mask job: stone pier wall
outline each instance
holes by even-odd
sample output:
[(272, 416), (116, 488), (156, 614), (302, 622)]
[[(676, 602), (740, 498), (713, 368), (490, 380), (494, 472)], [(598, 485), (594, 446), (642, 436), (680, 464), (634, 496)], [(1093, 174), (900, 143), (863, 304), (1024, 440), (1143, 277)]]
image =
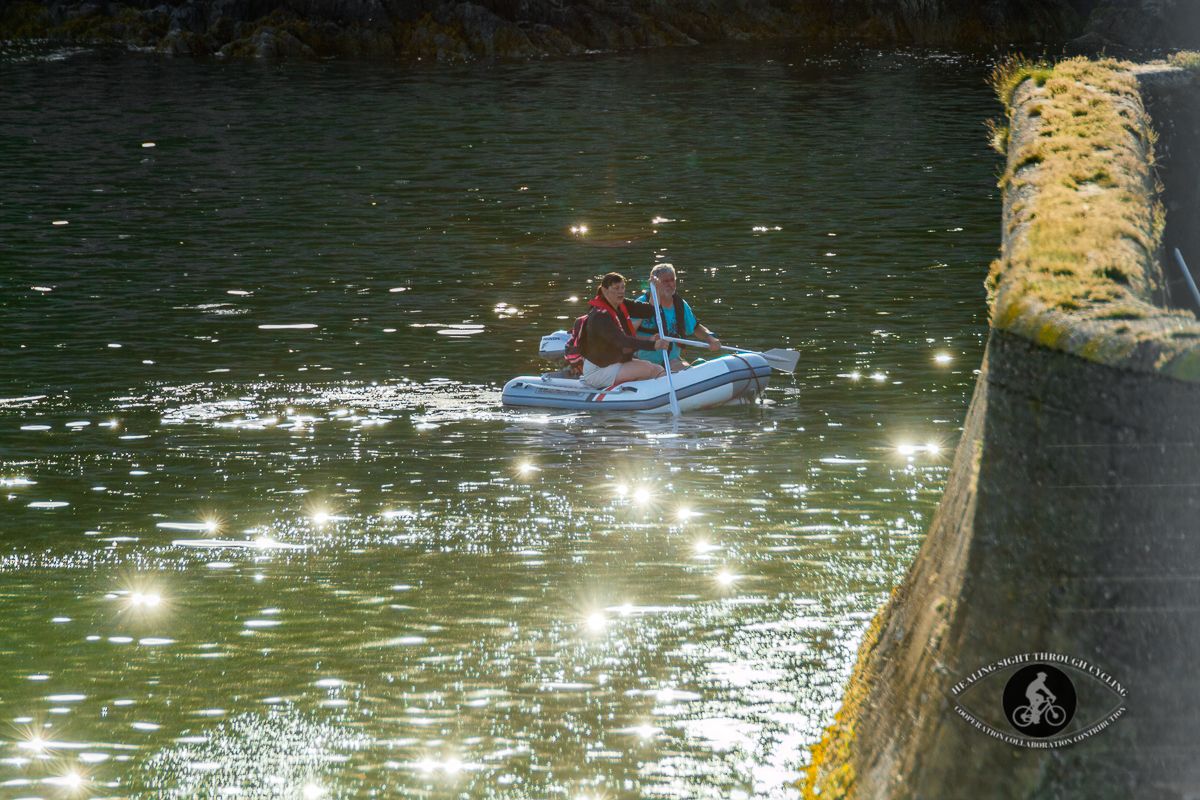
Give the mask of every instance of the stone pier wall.
[[(1012, 81), (1008, 127), (999, 134), (1008, 154), (1002, 254), (988, 278), (993, 329), (943, 501), (914, 565), (867, 635), (840, 714), (817, 748), (803, 790), (807, 798), (1125, 798), (1200, 798), (1200, 369), (1200, 326), (1189, 312), (1156, 306), (1173, 291), (1161, 272), (1164, 232), (1153, 169), (1155, 138), (1141, 100), (1149, 85), (1191, 85), (1195, 75), (1179, 70), (1076, 61), (1049, 68), (1028, 67)], [(1006, 718), (1002, 695), (1008, 680), (1023, 664), (1046, 660), (1047, 652), (1072, 659), (1063, 669), (1079, 692), (1075, 718), (1049, 739), (1024, 735)], [(1122, 708), (1114, 722), (1089, 735), (1088, 731)]]

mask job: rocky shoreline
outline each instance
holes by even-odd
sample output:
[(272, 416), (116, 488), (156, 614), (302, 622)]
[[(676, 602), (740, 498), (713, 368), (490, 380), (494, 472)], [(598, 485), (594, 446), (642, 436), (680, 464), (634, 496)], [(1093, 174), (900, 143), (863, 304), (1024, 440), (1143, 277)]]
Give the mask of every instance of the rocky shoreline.
[(374, 57), (455, 62), (476, 58), (523, 58), (730, 40), (788, 38), (824, 43), (852, 41), (884, 45), (907, 44), (978, 46), (1038, 43), (1053, 47), (1069, 43), (1077, 51), (1197, 47), (1188, 37), (1200, 39), (1200, 5), (1170, 0), (1146, 3), (1134, 0), (932, 0), (923, 3), (901, 0), (481, 0), (225, 0), (93, 2), (20, 1), (1, 4), (0, 49), (36, 45), (118, 46), (178, 56), (352, 58)]

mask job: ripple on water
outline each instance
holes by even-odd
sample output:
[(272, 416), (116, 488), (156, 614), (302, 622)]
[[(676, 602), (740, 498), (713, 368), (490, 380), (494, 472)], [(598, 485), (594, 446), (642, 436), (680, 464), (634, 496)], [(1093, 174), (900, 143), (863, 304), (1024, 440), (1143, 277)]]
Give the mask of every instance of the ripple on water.
[[(24, 88), (0, 94), (0, 113), (63, 144), (53, 169), (105, 190), (27, 248), (14, 263), (22, 287), (6, 311), (25, 348), (0, 405), (12, 547), (0, 555), (6, 640), (0, 684), (16, 686), (9, 713), (20, 725), (69, 727), (80, 749), (43, 752), (93, 765), (95, 782), (123, 780), (109, 795), (282, 796), (789, 796), (805, 751), (831, 718), (866, 620), (899, 578), (946, 477), (947, 457), (908, 442), (934, 442), (951, 451), (971, 379), (953, 371), (982, 354), (980, 308), (944, 299), (973, 296), (995, 238), (991, 163), (978, 167), (978, 120), (993, 104), (978, 68), (968, 91), (947, 65), (893, 55), (801, 60), (703, 50), (496, 67), (451, 74), (293, 69), (238, 73), (154, 62), (189, 101), (172, 111), (211, 151), (160, 142), (155, 181), (129, 180), (144, 132), (125, 130), (126, 147), (100, 153), (114, 123), (88, 97), (130, 98), (129, 61), (88, 60), (71, 82), (49, 72), (9, 71)], [(537, 338), (577, 315), (588, 284), (621, 256), (675, 258), (702, 318), (750, 345), (802, 347), (805, 356), (795, 380), (775, 376), (765, 405), (668, 419), (606, 414), (518, 412), (500, 407), (499, 384), (533, 368)], [(647, 73), (702, 122), (689, 152), (645, 149), (663, 133)], [(857, 124), (861, 96), (880, 97), (899, 126), (947, 131), (948, 136), (898, 147)], [(31, 165), (5, 186), (15, 202), (50, 203), (42, 162), (18, 136)], [(633, 107), (579, 111), (579, 91), (624, 86)], [(43, 761), (24, 748), (0, 779), (41, 780)], [(76, 232), (112, 243), (123, 269), (104, 269)], [(748, 113), (754, 85), (783, 93), (768, 117)], [(10, 101), (50, 84), (36, 117)], [(851, 176), (842, 153), (848, 140), (867, 142)], [(267, 130), (237, 123), (272, 113), (290, 123)], [(923, 166), (956, 159), (953, 176), (926, 179)], [(298, 169), (288, 152), (321, 155), (322, 170)], [(362, 121), (356, 137), (326, 136), (348, 117)], [(300, 176), (302, 191), (261, 195)], [(575, 176), (566, 210), (562, 166)], [(312, 115), (287, 115), (301, 94)], [(785, 222), (803, 205), (808, 229)], [(805, 182), (778, 165), (804, 163)], [(68, 502), (56, 512), (29, 503)]]
[(206, 731), (204, 735), (177, 740), (174, 745), (162, 748), (146, 760), (142, 775), (145, 787), (152, 790), (168, 790), (187, 795), (217, 795), (232, 789), (248, 792), (260, 791), (265, 787), (281, 795), (300, 795), (305, 787), (318, 785), (332, 764), (343, 763), (347, 754), (361, 750), (370, 744), (370, 739), (361, 733), (332, 721), (316, 720), (285, 705), (271, 707), (265, 714), (243, 713)]

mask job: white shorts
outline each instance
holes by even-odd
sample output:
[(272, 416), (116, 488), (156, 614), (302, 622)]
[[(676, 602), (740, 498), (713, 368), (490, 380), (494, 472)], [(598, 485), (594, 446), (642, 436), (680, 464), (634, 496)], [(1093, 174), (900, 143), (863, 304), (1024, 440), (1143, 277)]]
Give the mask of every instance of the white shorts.
[(615, 381), (622, 365), (621, 361), (607, 367), (599, 367), (585, 358), (583, 363), (582, 374), (582, 381), (596, 388), (606, 389), (612, 386)]

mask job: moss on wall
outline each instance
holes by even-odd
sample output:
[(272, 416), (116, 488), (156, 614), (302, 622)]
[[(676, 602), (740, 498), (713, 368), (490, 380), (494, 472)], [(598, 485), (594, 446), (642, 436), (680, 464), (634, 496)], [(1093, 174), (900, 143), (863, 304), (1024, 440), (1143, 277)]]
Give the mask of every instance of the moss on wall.
[(997, 329), (1015, 333), (1045, 346), (1123, 368), (1162, 373), (1188, 380), (1200, 379), (1194, 368), (1199, 327), (1190, 312), (1167, 310), (1160, 267), (1165, 213), (1157, 198), (1158, 188), (1153, 166), (1156, 139), (1139, 95), (1139, 67), (1126, 62), (1072, 58), (1053, 65), (1013, 58), (998, 67), (992, 82), (1008, 113), (1006, 123), (993, 125), (993, 142), (1009, 159), (1000, 184), (1005, 192), (1005, 230), (1001, 257), (993, 263), (987, 281), (991, 323)]
[(1200, 76), (1200, 52), (1192, 51), (1180, 51), (1173, 54), (1167, 61), (1173, 66), (1189, 70)]

